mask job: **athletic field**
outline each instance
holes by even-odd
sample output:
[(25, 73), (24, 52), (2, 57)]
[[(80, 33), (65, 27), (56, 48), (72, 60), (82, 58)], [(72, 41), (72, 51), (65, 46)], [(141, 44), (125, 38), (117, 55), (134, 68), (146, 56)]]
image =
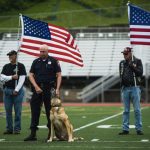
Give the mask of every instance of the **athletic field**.
[(130, 134), (122, 136), (117, 134), (121, 131), (122, 113), (123, 109), (121, 104), (80, 104), (65, 104), (65, 109), (74, 127), (74, 136), (78, 137), (82, 137), (85, 139), (80, 141), (76, 141), (71, 143), (60, 141), (55, 141), (51, 143), (46, 143), (45, 141), (47, 137), (48, 130), (45, 126), (46, 122), (46, 118), (44, 112), (41, 113), (40, 124), (40, 128), (37, 133), (38, 141), (34, 142), (24, 142), (23, 139), (29, 134), (30, 116), (30, 109), (28, 105), (24, 105), (23, 109), (22, 120), (22, 130), (20, 135), (3, 135), (5, 128), (5, 116), (4, 109), (2, 105), (0, 107), (0, 150), (32, 150), (68, 150), (66, 149), (74, 150), (78, 149), (79, 150), (101, 150), (105, 149), (121, 150), (126, 149), (143, 150), (150, 149), (150, 105), (142, 105), (142, 109), (143, 127), (144, 135), (136, 135), (134, 127), (134, 113), (131, 107), (131, 111), (130, 123), (131, 125)]

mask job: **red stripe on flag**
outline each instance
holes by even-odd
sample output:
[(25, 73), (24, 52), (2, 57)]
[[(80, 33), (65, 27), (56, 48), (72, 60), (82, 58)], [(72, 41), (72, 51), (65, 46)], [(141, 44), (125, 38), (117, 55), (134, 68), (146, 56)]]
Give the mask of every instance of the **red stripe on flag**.
[(54, 57), (57, 59), (61, 61), (63, 61), (77, 65), (83, 67), (83, 63), (82, 65), (73, 61), (63, 58)]
[(39, 54), (30, 52), (29, 51), (25, 51), (21, 49), (20, 48), (20, 52), (21, 52), (34, 56), (39, 57)]
[[(58, 57), (54, 57), (55, 59), (66, 62), (70, 63), (83, 67), (83, 64), (81, 64), (74, 62), (74, 61), (63, 58)], [(21, 52), (34, 56), (39, 57), (39, 54), (30, 52), (29, 51), (25, 51), (21, 49), (20, 52)]]
[[(77, 58), (72, 55), (65, 52), (56, 51), (56, 50), (51, 49), (47, 51), (49, 52), (48, 53), (58, 54), (63, 56), (67, 56), (76, 60), (80, 62), (84, 62), (82, 60)], [(30, 49), (35, 51), (36, 52), (40, 51), (39, 50), (39, 47), (30, 46), (28, 45), (24, 45), (22, 44), (21, 48), (25, 48), (30, 50)], [(25, 50), (24, 49), (24, 51), (25, 51)]]
[(65, 33), (55, 29), (50, 29), (50, 33), (51, 31), (54, 32), (55, 32), (65, 36), (67, 38), (69, 34)]
[(65, 40), (66, 42), (66, 38), (62, 36), (51, 32), (51, 35), (54, 36), (58, 37)]
[[(54, 44), (40, 41), (27, 39), (26, 40), (24, 37), (23, 42), (26, 42), (34, 44), (40, 44), (40, 45), (44, 44), (48, 45), (51, 49), (51, 47), (55, 47), (60, 49), (65, 50), (72, 53), (72, 54), (77, 56), (80, 57), (81, 57), (80, 52), (79, 54), (78, 50), (76, 50), (72, 51), (65, 47), (66, 46), (61, 46)], [(21, 44), (24, 45), (26, 44)]]
[[(66, 46), (71, 48), (73, 49), (75, 48), (71, 45), (65, 42), (61, 41), (58, 39), (56, 39), (52, 38), (52, 41), (59, 43)], [(78, 51), (76, 50), (75, 50), (73, 51)]]
[(74, 59), (80, 62), (84, 62), (82, 60), (75, 57), (67, 53), (53, 50), (49, 50), (48, 52), (50, 53), (57, 54), (64, 56), (69, 56), (69, 57)]
[(150, 42), (140, 42), (136, 41), (138, 42), (134, 41), (131, 41), (131, 44), (140, 45), (150, 45)]
[(74, 38), (71, 42), (72, 48), (74, 44)]
[(130, 35), (130, 38), (139, 38), (150, 39), (150, 35)]
[(144, 32), (150, 32), (150, 29), (142, 28), (130, 28), (130, 32), (131, 31)]
[(55, 25), (50, 23), (48, 23), (48, 26), (50, 26), (66, 31), (64, 32), (68, 32), (66, 29), (60, 26)]
[(39, 47), (31, 46), (22, 44), (21, 47), (22, 48), (26, 48), (32, 50), (39, 51)]

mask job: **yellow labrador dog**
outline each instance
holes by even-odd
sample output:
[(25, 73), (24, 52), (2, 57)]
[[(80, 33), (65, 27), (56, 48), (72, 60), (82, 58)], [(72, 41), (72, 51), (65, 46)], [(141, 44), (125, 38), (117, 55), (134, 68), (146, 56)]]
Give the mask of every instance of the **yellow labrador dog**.
[(74, 141), (73, 134), (73, 127), (68, 118), (67, 113), (66, 115), (65, 111), (63, 106), (62, 108), (61, 101), (59, 98), (56, 97), (52, 98), (51, 103), (50, 117), (51, 123), (51, 127), (49, 131), (48, 138), (47, 142), (51, 142), (54, 138), (55, 135), (57, 139), (63, 141), (73, 142)]

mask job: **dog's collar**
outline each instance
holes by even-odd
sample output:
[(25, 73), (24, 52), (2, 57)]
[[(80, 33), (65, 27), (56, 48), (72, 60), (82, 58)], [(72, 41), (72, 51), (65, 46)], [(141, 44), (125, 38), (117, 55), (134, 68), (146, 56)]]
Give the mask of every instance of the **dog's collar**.
[(51, 106), (54, 107), (61, 107), (62, 105), (60, 103), (59, 105)]
[(58, 111), (60, 107), (53, 107), (56, 108)]
[(60, 108), (61, 107), (53, 107), (57, 113), (59, 112)]

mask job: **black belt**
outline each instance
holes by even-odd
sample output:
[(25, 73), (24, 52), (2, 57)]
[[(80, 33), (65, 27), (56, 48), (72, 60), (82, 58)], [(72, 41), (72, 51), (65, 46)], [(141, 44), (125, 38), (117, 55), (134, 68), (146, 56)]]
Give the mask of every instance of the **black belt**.
[(134, 87), (136, 85), (122, 85), (125, 87)]
[(53, 81), (49, 83), (39, 83), (37, 84), (41, 87), (52, 87), (53, 86), (55, 82)]

